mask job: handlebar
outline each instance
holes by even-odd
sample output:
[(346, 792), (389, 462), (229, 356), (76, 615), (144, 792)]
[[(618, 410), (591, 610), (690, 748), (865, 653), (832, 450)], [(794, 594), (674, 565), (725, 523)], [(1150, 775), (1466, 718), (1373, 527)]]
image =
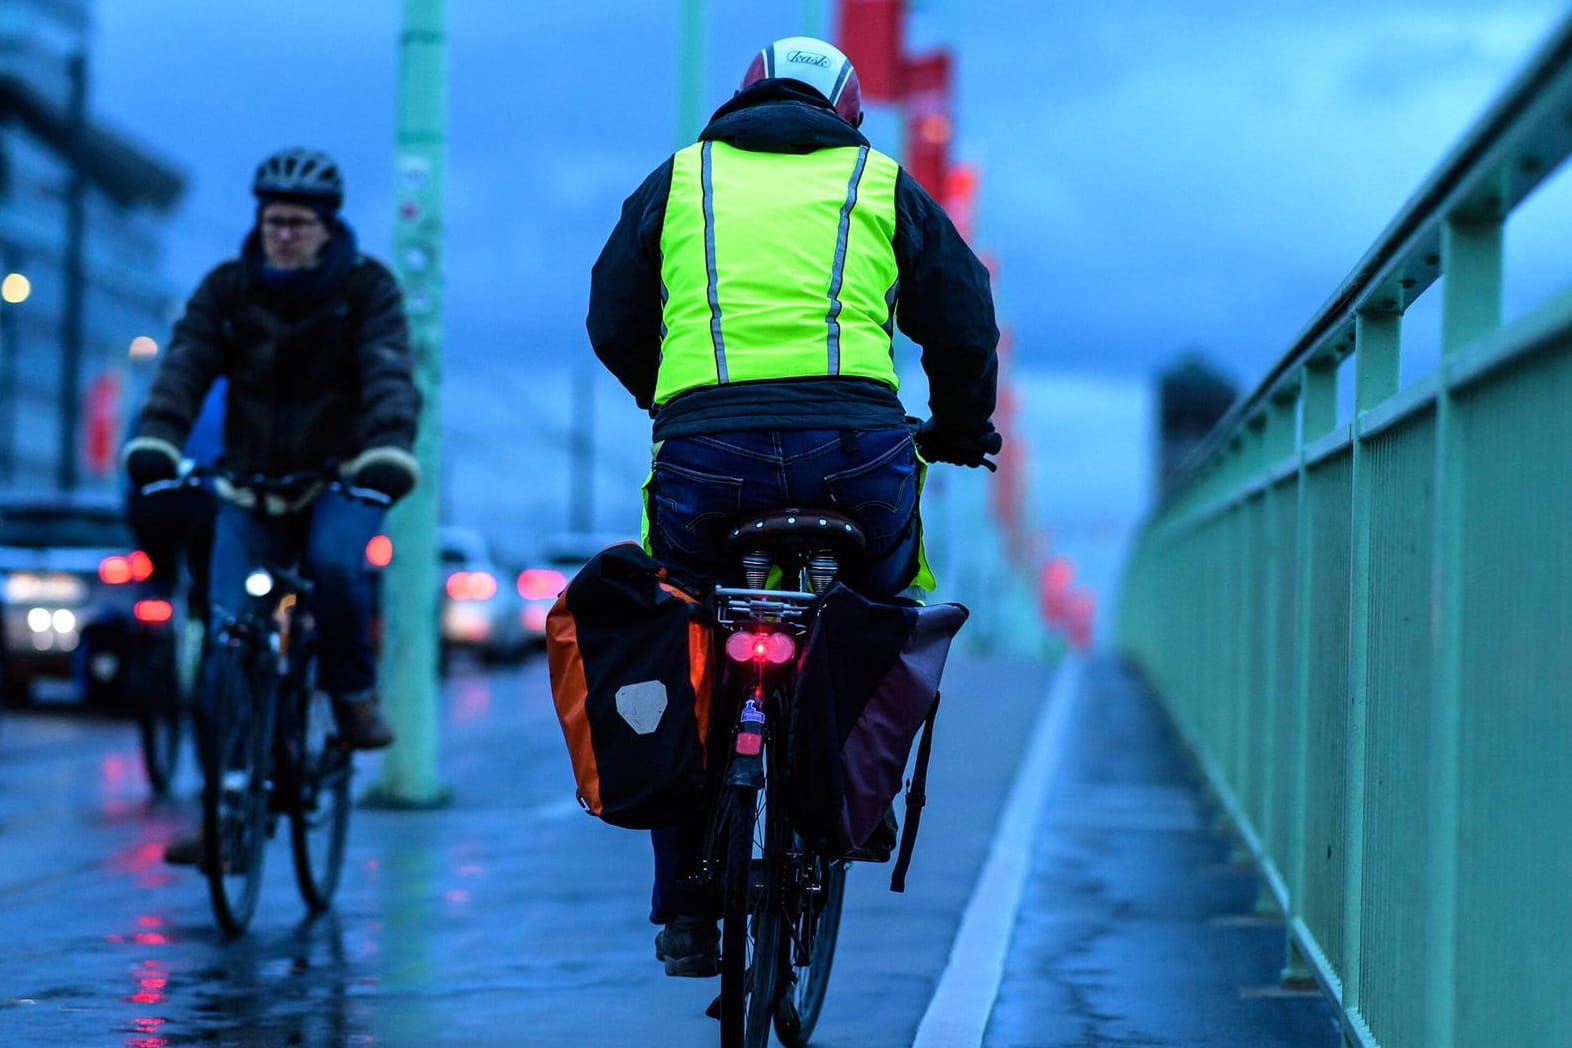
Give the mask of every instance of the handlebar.
[(137, 489), (141, 495), (153, 496), (187, 490), (223, 485), (252, 494), (251, 505), (264, 506), (302, 498), (316, 485), (337, 491), (357, 501), (382, 508), (390, 507), (392, 500), (387, 494), (373, 489), (354, 486), (344, 479), (336, 462), (321, 467), (274, 476), (258, 473), (244, 473), (215, 466), (194, 466), (178, 477), (151, 482)]

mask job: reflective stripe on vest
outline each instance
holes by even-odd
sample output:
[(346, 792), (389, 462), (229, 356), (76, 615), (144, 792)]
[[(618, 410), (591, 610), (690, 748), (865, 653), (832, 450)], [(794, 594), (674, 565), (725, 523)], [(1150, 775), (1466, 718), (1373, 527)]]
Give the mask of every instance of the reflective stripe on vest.
[(842, 147), (801, 154), (754, 153), (715, 142), (701, 142), (676, 153), (661, 239), (663, 342), (654, 402), (661, 404), (690, 389), (734, 382), (841, 375), (873, 379), (898, 387), (890, 346), (897, 270), (894, 249), (896, 162), (868, 147)]

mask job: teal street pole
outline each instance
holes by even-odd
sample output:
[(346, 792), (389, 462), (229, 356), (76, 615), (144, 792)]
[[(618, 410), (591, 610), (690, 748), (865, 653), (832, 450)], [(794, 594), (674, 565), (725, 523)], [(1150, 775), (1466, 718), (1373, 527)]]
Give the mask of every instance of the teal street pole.
[(821, 0), (802, 0), (801, 31), (802, 35), (823, 39), (827, 39), (824, 30), (823, 5)]
[(394, 266), (405, 295), (416, 383), (424, 400), (415, 451), (423, 475), (417, 488), (388, 514), (387, 529), (395, 551), (383, 581), (385, 631), (381, 657), (384, 700), (397, 737), (381, 765), (381, 780), (367, 802), (404, 808), (442, 805), (448, 798), (437, 777), (439, 686), (437, 668), (437, 540), (439, 493), (442, 282), (442, 191), (446, 136), (447, 92), (445, 0), (403, 0), (396, 124)]
[(678, 147), (685, 146), (695, 141), (703, 126), (703, 91), (706, 49), (703, 0), (680, 0), (678, 63)]

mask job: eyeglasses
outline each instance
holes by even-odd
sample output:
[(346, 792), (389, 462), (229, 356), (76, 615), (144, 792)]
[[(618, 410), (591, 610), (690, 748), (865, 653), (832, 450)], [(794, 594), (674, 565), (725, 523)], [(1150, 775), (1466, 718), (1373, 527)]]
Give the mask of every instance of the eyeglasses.
[(322, 222), (316, 217), (270, 217), (262, 219), (262, 227), (264, 232), (275, 235), (282, 232), (299, 233), (322, 227)]

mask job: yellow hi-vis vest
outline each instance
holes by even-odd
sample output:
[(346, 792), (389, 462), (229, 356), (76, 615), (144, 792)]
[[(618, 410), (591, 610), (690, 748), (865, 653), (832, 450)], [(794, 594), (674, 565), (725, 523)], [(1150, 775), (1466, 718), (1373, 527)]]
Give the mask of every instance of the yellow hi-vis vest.
[(840, 375), (874, 379), (897, 389), (891, 338), (897, 267), (893, 247), (897, 163), (867, 146), (827, 148), (803, 155), (754, 152), (707, 140), (676, 153), (661, 239), (662, 347), (654, 399), (657, 406), (688, 390), (736, 382)]

